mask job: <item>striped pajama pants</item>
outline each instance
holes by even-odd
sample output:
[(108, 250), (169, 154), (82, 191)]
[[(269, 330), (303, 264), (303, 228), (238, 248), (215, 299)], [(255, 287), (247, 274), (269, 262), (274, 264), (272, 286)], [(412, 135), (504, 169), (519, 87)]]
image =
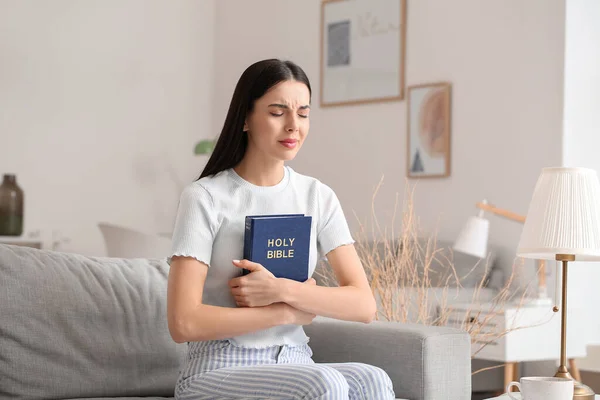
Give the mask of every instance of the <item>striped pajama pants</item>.
[(334, 400), (386, 400), (395, 398), (392, 384), (388, 375), (382, 369), (366, 364), (356, 363), (323, 364), (312, 361), (312, 351), (308, 345), (290, 346), (276, 346), (258, 349), (237, 347), (226, 340), (211, 341), (190, 343), (186, 363), (178, 379), (175, 390), (175, 399), (182, 400), (277, 399)]

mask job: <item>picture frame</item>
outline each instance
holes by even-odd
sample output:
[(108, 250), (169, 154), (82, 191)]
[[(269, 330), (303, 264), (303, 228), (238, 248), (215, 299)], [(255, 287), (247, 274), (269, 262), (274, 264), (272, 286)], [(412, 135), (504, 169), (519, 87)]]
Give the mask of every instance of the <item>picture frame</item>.
[(325, 107), (380, 102), (399, 101), (404, 99), (405, 91), (406, 6), (406, 0), (323, 0), (321, 4), (320, 45), (320, 106)]
[(407, 92), (407, 178), (440, 178), (449, 177), (451, 173), (451, 96), (452, 86), (450, 82), (436, 82), (409, 86)]

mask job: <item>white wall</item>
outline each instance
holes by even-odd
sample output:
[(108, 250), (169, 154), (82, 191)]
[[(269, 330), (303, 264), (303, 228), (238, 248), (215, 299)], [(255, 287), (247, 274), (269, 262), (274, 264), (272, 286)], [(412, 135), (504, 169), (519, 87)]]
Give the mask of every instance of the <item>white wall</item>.
[[(565, 166), (588, 167), (600, 172), (600, 121), (598, 117), (600, 110), (600, 27), (600, 3), (596, 0), (567, 0), (566, 15), (566, 38), (564, 92), (564, 123), (563, 154)], [(588, 317), (586, 333), (590, 341), (600, 345), (600, 321), (597, 316), (597, 309), (600, 302), (600, 293), (597, 289), (600, 281), (600, 263), (582, 263), (573, 263), (569, 270), (569, 306), (580, 308)], [(578, 361), (581, 369), (600, 372), (600, 347), (589, 349), (588, 358)]]
[(97, 0), (82, 2), (67, 0), (44, 2), (25, 0), (0, 0), (0, 173), (14, 172), (26, 194), (25, 230), (40, 230), (45, 239), (55, 230), (71, 241), (62, 248), (89, 254), (104, 254), (103, 242), (96, 226), (99, 221), (115, 222), (154, 232), (168, 232), (171, 228), (181, 183), (186, 183), (198, 175), (205, 161), (192, 155), (194, 142), (207, 136), (211, 125), (214, 30), (214, 1), (186, 1), (132, 0), (125, 2)]
[[(320, 0), (305, 1), (301, 7), (291, 0), (245, 2), (238, 0), (165, 2), (135, 0), (118, 4), (98, 0), (85, 3), (63, 0), (46, 3), (29, 1), (1, 0), (0, 11), (2, 73), (0, 77), (0, 130), (4, 145), (0, 147), (0, 172), (15, 172), (26, 193), (26, 230), (59, 230), (72, 241), (67, 247), (82, 252), (101, 252), (101, 239), (94, 225), (101, 220), (115, 221), (152, 231), (169, 231), (179, 186), (174, 181), (189, 182), (201, 169), (205, 160), (190, 154), (194, 141), (213, 136), (220, 130), (236, 79), (247, 65), (261, 58), (276, 57), (296, 60), (307, 72), (314, 86), (314, 102), (318, 97)], [(426, 229), (438, 225), (441, 238), (453, 238), (468, 215), (474, 213), (473, 203), (483, 198), (523, 214), (540, 167), (557, 163), (561, 156), (562, 80), (564, 20), (563, 1), (496, 2), (423, 0), (409, 3), (406, 84), (449, 79), (453, 84), (453, 158), (451, 179), (420, 182), (417, 191), (418, 212)], [(336, 190), (343, 202), (353, 228), (357, 228), (354, 212), (364, 221), (368, 216), (372, 192), (383, 174), (386, 179), (376, 205), (382, 222), (390, 215), (396, 193), (404, 193), (406, 101), (393, 103), (313, 110), (311, 136), (293, 166), (301, 172), (321, 178)], [(505, 263), (510, 264), (521, 227), (509, 222), (493, 219), (492, 242), (506, 249)], [(170, 177), (169, 169), (176, 171), (177, 179)], [(539, 152), (540, 142), (548, 148)]]
[[(407, 85), (447, 79), (453, 83), (452, 146), (452, 176), (448, 179), (421, 181), (416, 191), (417, 210), (424, 228), (439, 227), (439, 238), (453, 239), (467, 217), (475, 213), (474, 203), (485, 198), (499, 206), (525, 214), (540, 168), (561, 163), (564, 1), (533, 0), (525, 2), (514, 0), (500, 2), (422, 0), (408, 2)], [(358, 227), (353, 212), (363, 221), (368, 218), (372, 194), (379, 179), (384, 175), (384, 184), (377, 201), (380, 222), (385, 223), (392, 212), (396, 193), (404, 194), (406, 155), (406, 101), (392, 103), (328, 108), (313, 107), (311, 114), (311, 134), (299, 156), (292, 164), (300, 172), (319, 177), (338, 192), (354, 230)], [(307, 73), (313, 86), (313, 102), (318, 105), (320, 0), (305, 1), (301, 7), (293, 0), (266, 1), (219, 0), (217, 9), (215, 61), (217, 66), (213, 131), (219, 132), (234, 86), (241, 72), (251, 63), (263, 58), (276, 57), (297, 61)], [(493, 218), (491, 242), (504, 249), (504, 264), (511, 265), (521, 229), (519, 224)]]

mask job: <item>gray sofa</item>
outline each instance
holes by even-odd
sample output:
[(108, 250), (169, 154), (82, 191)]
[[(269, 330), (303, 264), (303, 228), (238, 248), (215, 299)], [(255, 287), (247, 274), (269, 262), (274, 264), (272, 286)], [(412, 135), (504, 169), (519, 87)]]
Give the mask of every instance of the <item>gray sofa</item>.
[[(171, 398), (179, 369), (185, 353), (185, 344), (176, 344), (170, 338), (166, 322), (166, 288), (169, 266), (162, 260), (101, 258), (0, 244), (0, 399), (54, 399), (113, 398), (130, 399), (144, 397), (152, 399)], [(471, 398), (470, 368), (470, 340), (466, 333), (448, 328), (375, 322), (368, 325), (317, 318), (312, 325), (306, 327), (316, 362), (365, 362), (382, 367), (392, 378), (397, 397), (412, 400), (466, 400)]]

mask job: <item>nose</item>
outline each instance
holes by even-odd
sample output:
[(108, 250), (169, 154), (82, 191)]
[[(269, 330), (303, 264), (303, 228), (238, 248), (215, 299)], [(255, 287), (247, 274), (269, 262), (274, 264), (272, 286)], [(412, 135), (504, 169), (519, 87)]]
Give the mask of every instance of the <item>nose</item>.
[(299, 127), (299, 125), (297, 119), (293, 116), (291, 116), (288, 120), (286, 126), (286, 131), (292, 133), (290, 132), (294, 132), (298, 131)]

